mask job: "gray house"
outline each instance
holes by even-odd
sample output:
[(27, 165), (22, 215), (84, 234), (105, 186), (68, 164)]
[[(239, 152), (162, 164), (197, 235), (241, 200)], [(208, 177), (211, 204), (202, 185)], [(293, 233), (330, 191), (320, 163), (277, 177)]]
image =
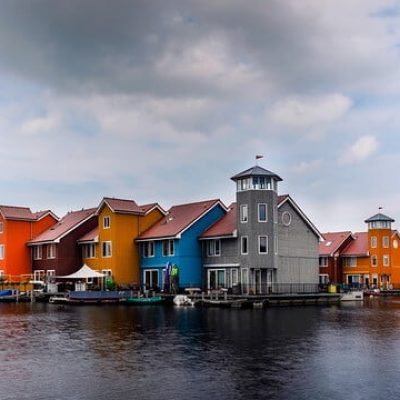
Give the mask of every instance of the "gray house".
[(207, 289), (228, 288), (238, 292), (259, 294), (266, 293), (312, 292), (317, 290), (319, 279), (319, 253), (318, 246), (321, 234), (289, 195), (278, 196), (278, 184), (282, 180), (278, 175), (259, 166), (255, 166), (230, 178), (236, 183), (236, 202), (230, 206), (228, 213), (201, 235), (204, 277), (204, 284)]

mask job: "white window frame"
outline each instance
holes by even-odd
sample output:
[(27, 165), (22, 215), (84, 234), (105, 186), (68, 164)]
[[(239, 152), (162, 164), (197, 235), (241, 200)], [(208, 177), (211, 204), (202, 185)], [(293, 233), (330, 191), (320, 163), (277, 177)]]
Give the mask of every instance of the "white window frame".
[(384, 254), (383, 257), (383, 266), (385, 267), (389, 267), (390, 265), (390, 256), (388, 254)]
[(371, 242), (370, 244), (371, 248), (377, 248), (377, 237), (375, 236), (371, 236), (370, 240)]
[[(265, 255), (269, 253), (269, 240), (268, 235), (259, 235), (258, 238), (258, 253), (262, 255)], [(266, 239), (265, 242), (266, 251), (261, 251), (261, 239), (264, 238)]]
[(221, 254), (221, 240), (219, 239), (212, 239), (207, 241), (207, 256), (210, 257), (219, 257)]
[(91, 259), (97, 258), (96, 257), (96, 244), (94, 243), (88, 243), (84, 245), (84, 258)]
[(247, 204), (241, 204), (240, 207), (240, 222), (243, 223), (247, 223), (249, 219), (248, 206)]
[(34, 270), (33, 273), (33, 280), (36, 281), (43, 281), (46, 274), (45, 275), (45, 270)]
[[(162, 240), (162, 256), (166, 257), (170, 256), (174, 256), (175, 252), (175, 244), (173, 239)], [(168, 251), (165, 251), (166, 250)]]
[[(378, 257), (375, 255), (371, 255), (371, 267), (375, 267), (374, 268), (378, 267)], [(374, 261), (375, 259), (375, 266), (374, 264), (373, 260)]]
[(110, 215), (109, 217), (108, 215), (103, 217), (103, 229), (109, 229), (110, 227), (110, 221), (111, 223)]
[(47, 244), (46, 249), (46, 258), (49, 259), (55, 259), (56, 257), (56, 244), (52, 243), (51, 244)]
[(343, 267), (348, 267), (352, 268), (357, 266), (357, 258), (352, 256), (347, 256), (349, 257), (343, 257)]
[(41, 260), (43, 256), (43, 249), (42, 245), (38, 245), (33, 247), (33, 260)]
[(5, 258), (5, 246), (4, 244), (0, 244), (0, 260), (4, 260)]
[(390, 244), (389, 236), (383, 236), (382, 239), (382, 244), (383, 248), (389, 248)]
[[(144, 285), (151, 287), (157, 286), (158, 288), (159, 284), (160, 274), (160, 270), (158, 269), (145, 269), (143, 272), (143, 281)], [(157, 273), (157, 277), (156, 282), (153, 282), (153, 273), (155, 272)], [(150, 282), (147, 282), (146, 277), (147, 272), (150, 276)]]
[(324, 256), (320, 256), (319, 259), (319, 267), (324, 268), (328, 267), (328, 257)]
[(4, 232), (4, 225), (2, 221), (0, 223), (0, 234)]
[[(268, 222), (268, 204), (266, 203), (258, 203), (258, 208), (257, 206), (258, 212), (258, 222), (262, 223), (267, 222)], [(261, 219), (260, 216), (260, 210), (261, 206), (265, 206), (265, 219)]]
[(143, 242), (142, 245), (142, 257), (145, 258), (150, 258), (155, 257), (155, 245), (154, 241), (149, 241), (147, 242)]
[(274, 234), (274, 251), (275, 255), (278, 255), (278, 245), (279, 241), (278, 238), (278, 234)]
[[(249, 251), (249, 243), (248, 236), (246, 235), (242, 236), (241, 235), (240, 246), (241, 254), (243, 255), (247, 255)], [(246, 243), (246, 252), (243, 251), (243, 241), (247, 242)]]
[(111, 258), (112, 256), (112, 241), (102, 241), (102, 246), (101, 250), (102, 258)]
[(239, 283), (239, 272), (237, 268), (232, 268), (231, 271), (231, 288)]

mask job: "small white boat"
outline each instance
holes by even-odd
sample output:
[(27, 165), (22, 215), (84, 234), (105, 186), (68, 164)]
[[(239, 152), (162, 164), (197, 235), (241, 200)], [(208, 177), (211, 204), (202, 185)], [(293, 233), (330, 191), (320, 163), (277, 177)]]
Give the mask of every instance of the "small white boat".
[(194, 301), (187, 296), (185, 295), (176, 295), (173, 300), (174, 305), (179, 306), (194, 306)]
[(364, 297), (364, 295), (362, 291), (349, 291), (349, 292), (341, 294), (340, 299), (342, 301), (362, 301)]

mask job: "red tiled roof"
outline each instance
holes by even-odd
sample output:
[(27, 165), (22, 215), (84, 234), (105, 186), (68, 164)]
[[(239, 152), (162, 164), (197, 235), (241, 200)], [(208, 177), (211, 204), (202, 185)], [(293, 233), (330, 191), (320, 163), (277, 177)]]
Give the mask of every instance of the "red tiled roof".
[(85, 209), (77, 211), (73, 211), (68, 213), (59, 221), (51, 227), (36, 237), (32, 240), (27, 243), (30, 244), (37, 244), (43, 242), (49, 242), (56, 241), (60, 239), (64, 236), (70, 231), (76, 227), (82, 222), (88, 218), (95, 215), (96, 209), (92, 208), (90, 209)]
[(22, 207), (12, 206), (0, 205), (0, 212), (3, 216), (5, 219), (18, 220), (28, 220), (32, 221), (37, 220), (35, 216), (28, 207)]
[(137, 240), (142, 240), (175, 237), (187, 228), (194, 222), (218, 203), (221, 204), (220, 200), (207, 200), (209, 201), (204, 201), (174, 206), (169, 210), (167, 215), (141, 235)]
[(333, 232), (323, 233), (324, 240), (319, 243), (319, 252), (320, 256), (330, 256), (339, 250), (344, 241), (350, 237), (353, 234), (349, 231), (345, 231), (343, 232)]
[(98, 226), (91, 231), (86, 234), (79, 239), (78, 242), (96, 242), (98, 238), (99, 232)]
[(233, 236), (236, 229), (236, 210), (237, 206), (236, 203), (232, 203), (229, 207), (228, 212), (220, 219), (202, 234), (200, 238), (211, 238), (229, 236)]
[(149, 203), (151, 204), (140, 205), (139, 207), (142, 212), (146, 214), (147, 213), (154, 208), (159, 208), (160, 210), (163, 214), (166, 214), (166, 211), (157, 203)]
[(341, 256), (347, 257), (350, 256), (367, 256), (369, 251), (368, 240), (368, 232), (358, 232), (353, 234), (354, 240), (341, 252)]

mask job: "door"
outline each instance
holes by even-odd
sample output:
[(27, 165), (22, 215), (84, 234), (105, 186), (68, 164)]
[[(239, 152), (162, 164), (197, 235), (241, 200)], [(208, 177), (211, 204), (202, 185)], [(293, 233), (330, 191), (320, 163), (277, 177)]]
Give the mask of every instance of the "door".
[(262, 293), (261, 286), (261, 271), (260, 269), (256, 269), (255, 272), (255, 292), (256, 294), (260, 294)]
[(215, 289), (220, 289), (225, 287), (225, 270), (221, 269), (218, 269), (214, 270), (212, 269), (208, 271), (208, 289), (214, 290)]

